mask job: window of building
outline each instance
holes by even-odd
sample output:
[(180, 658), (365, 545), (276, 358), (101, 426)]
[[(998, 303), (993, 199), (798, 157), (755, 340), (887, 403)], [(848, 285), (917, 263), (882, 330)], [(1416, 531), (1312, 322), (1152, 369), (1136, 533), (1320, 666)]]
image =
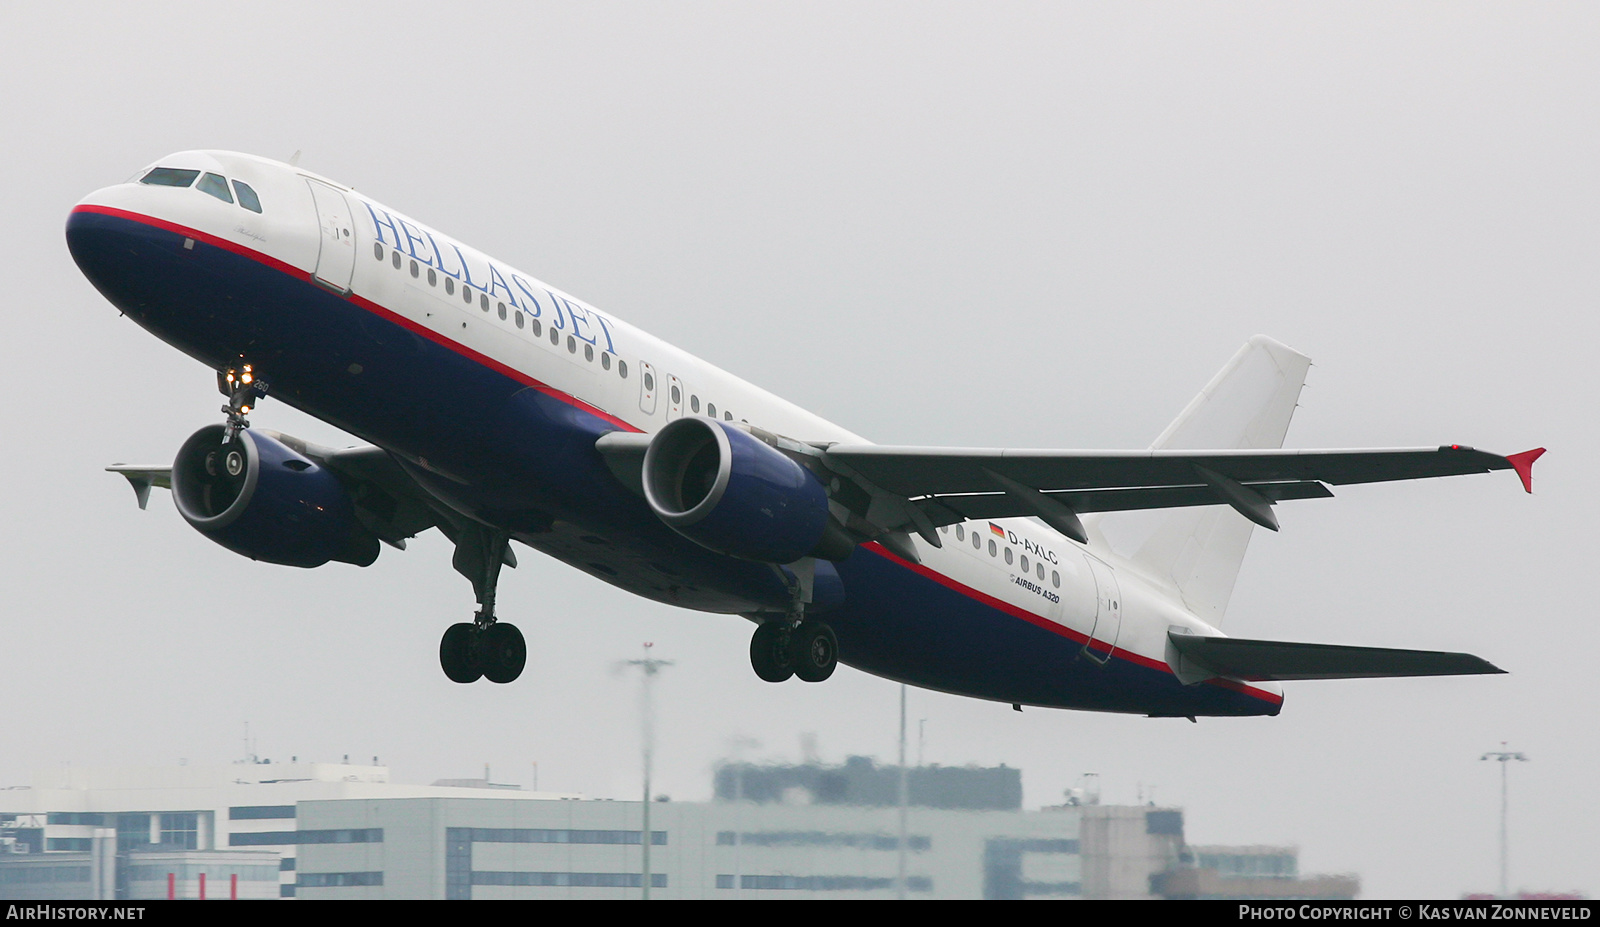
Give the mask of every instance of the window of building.
[(270, 806), (234, 806), (229, 808), (229, 820), (237, 820), (295, 819), (296, 815), (296, 805), (272, 805)]
[(198, 848), (198, 813), (164, 813), (160, 815), (161, 836), (160, 843), (164, 846), (193, 850)]

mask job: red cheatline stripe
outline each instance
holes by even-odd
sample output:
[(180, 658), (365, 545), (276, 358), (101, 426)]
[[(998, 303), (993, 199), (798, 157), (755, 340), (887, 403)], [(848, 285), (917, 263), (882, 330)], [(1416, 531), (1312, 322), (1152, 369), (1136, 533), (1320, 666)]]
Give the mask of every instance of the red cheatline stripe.
[[(526, 386), (595, 416), (623, 430), (637, 433), (642, 430), (603, 410), (434, 331), (368, 299), (352, 293), (343, 297), (349, 302)], [(201, 231), (164, 220), (116, 208), (86, 204), (75, 207), (73, 212), (99, 213), (129, 220), (182, 235), (251, 259), (303, 282), (312, 282), (310, 273), (255, 250)]]
[[(906, 561), (875, 542), (867, 542), (863, 547), (901, 566), (989, 607), (1081, 644), (1086, 643), (1093, 649), (1112, 652), (1112, 656), (1143, 667), (1172, 674), (1171, 668), (1163, 661), (1154, 660), (1139, 654), (1121, 649), (1113, 650), (1111, 644), (1098, 640), (1091, 640), (1083, 634), (980, 591), (922, 565)], [(1273, 704), (1282, 704), (1282, 696), (1231, 679), (1213, 678), (1207, 683), (1252, 696)]]

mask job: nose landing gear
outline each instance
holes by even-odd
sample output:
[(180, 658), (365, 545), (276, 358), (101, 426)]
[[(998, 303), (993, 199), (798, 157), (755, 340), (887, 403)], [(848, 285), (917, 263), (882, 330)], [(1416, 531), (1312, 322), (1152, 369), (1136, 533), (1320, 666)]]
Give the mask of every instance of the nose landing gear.
[(497, 620), (494, 614), (495, 593), (501, 565), (516, 565), (509, 547), (509, 538), (503, 533), (475, 524), (460, 530), (453, 560), (454, 568), (472, 581), (479, 606), (473, 622), (453, 624), (444, 634), (440, 644), (440, 662), (446, 676), (456, 683), (470, 683), (482, 678), (502, 684), (514, 681), (525, 667), (527, 652), (525, 639), (517, 626)]
[(268, 383), (257, 375), (252, 364), (243, 364), (237, 367), (229, 367), (217, 371), (217, 383), (219, 392), (228, 397), (228, 403), (220, 409), (226, 414), (222, 444), (225, 447), (232, 443), (239, 430), (250, 427), (246, 416), (268, 394)]

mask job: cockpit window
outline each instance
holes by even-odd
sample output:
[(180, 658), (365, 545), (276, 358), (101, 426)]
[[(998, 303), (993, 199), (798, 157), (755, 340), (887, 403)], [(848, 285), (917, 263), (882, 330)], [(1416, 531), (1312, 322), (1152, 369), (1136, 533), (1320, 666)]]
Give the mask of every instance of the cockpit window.
[(227, 180), (218, 174), (208, 172), (203, 175), (198, 184), (198, 189), (227, 203), (233, 203), (233, 198), (229, 190)]
[(260, 201), (254, 190), (249, 185), (237, 180), (232, 181), (238, 199), (238, 203), (244, 208), (257, 213), (262, 213)]
[(141, 179), (139, 183), (154, 185), (162, 185), (178, 187), (189, 187), (201, 173), (197, 170), (156, 167), (150, 171)]

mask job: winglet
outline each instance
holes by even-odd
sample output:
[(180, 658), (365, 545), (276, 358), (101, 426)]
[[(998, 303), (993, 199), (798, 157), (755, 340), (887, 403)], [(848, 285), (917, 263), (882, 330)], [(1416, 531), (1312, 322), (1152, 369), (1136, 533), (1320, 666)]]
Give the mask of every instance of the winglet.
[(1546, 452), (1546, 448), (1540, 447), (1509, 456), (1505, 458), (1515, 470), (1522, 482), (1526, 491), (1531, 494), (1532, 464)]

